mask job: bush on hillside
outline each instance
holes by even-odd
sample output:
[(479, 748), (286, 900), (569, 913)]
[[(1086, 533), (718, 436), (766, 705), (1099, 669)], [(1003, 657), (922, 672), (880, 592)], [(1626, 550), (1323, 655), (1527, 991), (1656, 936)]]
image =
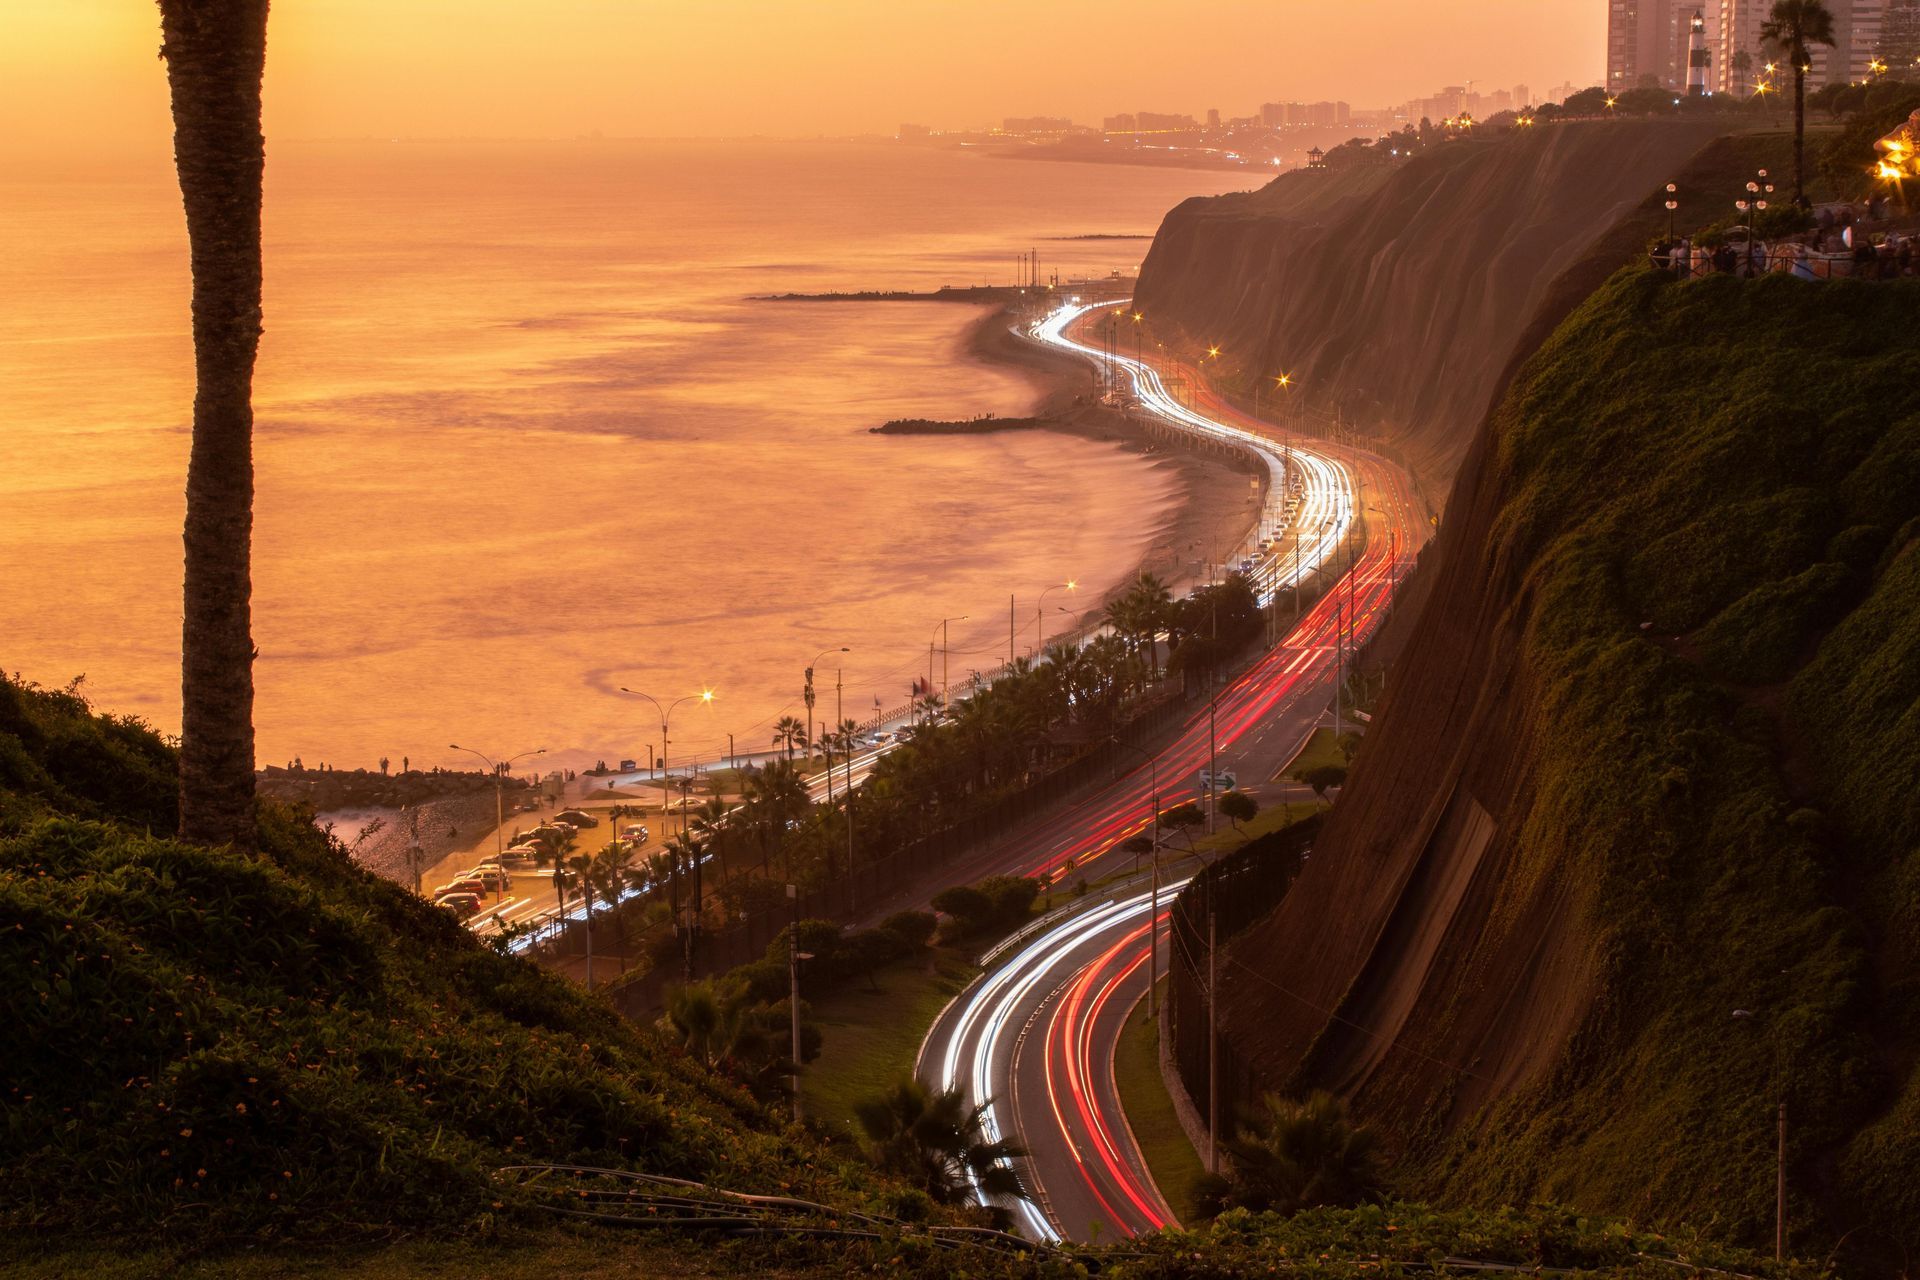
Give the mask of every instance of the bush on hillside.
[(14, 1041), (0, 1098), (0, 1223), (17, 1232), (334, 1233), (345, 1223), (454, 1224), (484, 1215), (501, 1195), (491, 1171), (510, 1162), (541, 1160), (607, 1164), (761, 1188), (801, 1178), (827, 1192), (843, 1173), (792, 1170), (765, 1113), (748, 1096), (709, 1077), (556, 976), (484, 948), (446, 913), (359, 868), (301, 814), (264, 804), (258, 857), (185, 844), (147, 830), (168, 816), (172, 753), (133, 722), (92, 718), (78, 699), (0, 681), (0, 755), (7, 785), (0, 820), (0, 1006)]

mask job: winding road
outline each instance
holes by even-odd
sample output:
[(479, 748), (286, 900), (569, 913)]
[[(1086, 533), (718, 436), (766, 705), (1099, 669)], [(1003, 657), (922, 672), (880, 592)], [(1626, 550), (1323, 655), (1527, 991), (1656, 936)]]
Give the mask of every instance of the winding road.
[[(1319, 571), (1338, 575), (1332, 586), (1269, 652), (1197, 710), (1165, 746), (1079, 799), (983, 851), (967, 865), (965, 879), (999, 873), (1099, 879), (1131, 870), (1140, 859), (1117, 846), (1154, 826), (1154, 812), (1198, 795), (1210, 745), (1220, 768), (1236, 771), (1242, 789), (1259, 798), (1325, 717), (1332, 700), (1342, 639), (1350, 652), (1385, 618), (1396, 582), (1429, 528), (1409, 479), (1399, 468), (1363, 451), (1281, 436), (1201, 388), (1190, 408), (1171, 396), (1152, 362), (1114, 357), (1075, 336), (1105, 308), (1122, 302), (1061, 307), (1029, 330), (1033, 340), (1112, 366), (1130, 381), (1138, 406), (1177, 428), (1256, 452), (1270, 471), (1266, 528), (1283, 516), (1287, 496), (1301, 499), (1286, 536), (1255, 552), (1253, 576), (1264, 598)], [(1122, 1026), (1165, 961), (1167, 905), (1184, 881), (1171, 873), (1155, 892), (1150, 871), (1041, 920), (990, 956), (983, 976), (944, 1010), (921, 1048), (920, 1074), (936, 1087), (959, 1087), (984, 1106), (989, 1137), (1011, 1136), (1029, 1151), (1022, 1171), (1034, 1198), (1006, 1205), (1027, 1234), (1042, 1240), (1110, 1238), (1168, 1226), (1174, 1215), (1144, 1165), (1118, 1098), (1112, 1065)], [(1356, 555), (1346, 539), (1358, 522), (1366, 540)]]

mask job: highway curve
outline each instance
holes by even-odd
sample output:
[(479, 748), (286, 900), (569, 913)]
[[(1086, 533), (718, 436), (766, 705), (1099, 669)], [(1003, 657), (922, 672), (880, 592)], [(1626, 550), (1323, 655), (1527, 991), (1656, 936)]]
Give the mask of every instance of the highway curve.
[[(1195, 712), (1167, 744), (1076, 800), (983, 850), (955, 872), (956, 882), (1001, 872), (1096, 881), (1137, 861), (1115, 847), (1151, 827), (1154, 809), (1196, 796), (1211, 736), (1218, 759), (1256, 797), (1320, 723), (1334, 693), (1336, 635), (1350, 626), (1349, 644), (1361, 643), (1386, 615), (1396, 580), (1425, 536), (1426, 524), (1405, 473), (1371, 454), (1312, 441), (1285, 443), (1204, 391), (1191, 409), (1168, 396), (1152, 363), (1121, 358), (1116, 363), (1132, 381), (1140, 406), (1178, 427), (1254, 449), (1269, 463), (1275, 494), (1285, 494), (1290, 473), (1302, 477), (1301, 555), (1285, 543), (1257, 564), (1255, 578), (1264, 596), (1338, 556), (1349, 524), (1365, 504), (1367, 542), (1351, 567), (1272, 650)], [(1183, 881), (1168, 866), (1149, 955), (1150, 874), (1051, 916), (990, 956), (986, 974), (942, 1013), (923, 1045), (919, 1069), (929, 1082), (985, 1101), (989, 1135), (1012, 1135), (1031, 1152), (1023, 1171), (1035, 1198), (1009, 1207), (1027, 1233), (1041, 1239), (1112, 1238), (1168, 1225), (1172, 1212), (1146, 1171), (1117, 1098), (1112, 1067), (1117, 1039), (1128, 1014), (1147, 989), (1149, 971), (1165, 971), (1167, 902)], [(1050, 315), (1031, 330), (1036, 340), (1103, 361), (1111, 358), (1072, 336), (1094, 307), (1067, 307)], [(1160, 856), (1192, 866), (1176, 842)]]

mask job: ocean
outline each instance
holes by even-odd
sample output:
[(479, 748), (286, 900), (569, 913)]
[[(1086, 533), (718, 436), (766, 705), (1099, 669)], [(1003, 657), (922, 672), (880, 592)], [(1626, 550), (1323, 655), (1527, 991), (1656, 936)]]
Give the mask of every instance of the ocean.
[[(577, 142), (539, 143), (308, 143), (271, 146), (266, 193), (266, 326), (256, 380), (256, 719), (261, 763), (471, 765), (453, 741), (502, 757), (544, 746), (552, 764), (581, 767), (658, 748), (658, 717), (622, 685), (669, 700), (713, 690), (674, 715), (676, 761), (768, 748), (774, 719), (801, 713), (802, 668), (821, 650), (822, 714), (831, 710), (836, 664), (849, 717), (901, 704), (945, 618), (954, 681), (1005, 656), (1010, 593), (1029, 646), (1035, 594), (1071, 576), (1087, 600), (1130, 573), (1179, 495), (1173, 473), (1115, 445), (1037, 431), (948, 438), (869, 435), (885, 419), (1023, 414), (1038, 397), (1026, 375), (966, 358), (962, 335), (981, 312), (954, 303), (759, 303), (751, 294), (1010, 283), (1023, 250), (1065, 274), (1133, 269), (1147, 241), (1071, 237), (1150, 231), (1179, 199), (1248, 185), (1237, 173), (1024, 162), (866, 142)], [(166, 156), (107, 166), (75, 162), (0, 172), (0, 427), (0, 668), (51, 686), (79, 677), (96, 707), (178, 729), (179, 525), (192, 389), (184, 229)]]

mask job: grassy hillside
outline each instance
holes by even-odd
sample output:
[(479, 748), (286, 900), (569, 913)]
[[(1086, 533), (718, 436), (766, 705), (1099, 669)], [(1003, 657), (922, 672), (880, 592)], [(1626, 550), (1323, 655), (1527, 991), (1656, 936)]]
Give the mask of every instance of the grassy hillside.
[(1910, 1173), (1920, 1162), (1912, 1064), (1920, 1024), (1913, 926), (1920, 844), (1911, 786), (1920, 745), (1920, 547), (1919, 289), (1802, 286), (1783, 279), (1676, 286), (1638, 270), (1617, 277), (1538, 354), (1500, 416), (1501, 453), (1516, 482), (1500, 516), (1502, 542), (1534, 563), (1527, 583), (1537, 603), (1526, 645), (1551, 733), (1538, 764), (1539, 798), (1521, 838), (1539, 865), (1590, 874), (1611, 989), (1594, 1047), (1621, 1051), (1604, 1071), (1570, 1074), (1509, 1151), (1466, 1161), (1495, 1187), (1517, 1181), (1511, 1168), (1559, 1146), (1569, 1115), (1603, 1138), (1615, 1203), (1647, 1190), (1636, 1153), (1661, 1152), (1671, 1173), (1650, 1183), (1659, 1197), (1717, 1203), (1732, 1221), (1764, 1229), (1772, 1198), (1765, 1177), (1725, 1188), (1715, 1174), (1766, 1164), (1769, 1103), (1788, 1102), (1798, 1197), (1824, 1210), (1832, 1237), (1855, 1227), (1913, 1235), (1920, 1211)]
[(1227, 993), (1228, 1023), (1270, 1081), (1337, 1083), (1398, 1134), (1407, 1189), (1481, 1204), (1544, 1196), (1655, 1222), (1688, 1219), (1756, 1244), (1772, 1237), (1774, 1108), (1788, 1103), (1790, 1220), (1799, 1242), (1887, 1261), (1920, 1248), (1920, 1109), (1916, 1085), (1920, 817), (1911, 786), (1920, 758), (1920, 336), (1920, 287), (1720, 278), (1683, 283), (1631, 268), (1608, 280), (1526, 363), (1462, 473), (1429, 599), (1342, 801), (1291, 899), (1234, 953), (1244, 967), (1287, 976), (1294, 1003), (1247, 983)]
[(172, 754), (138, 724), (91, 717), (77, 698), (0, 681), (0, 1006), (10, 1041), (0, 1128), (0, 1223), (11, 1229), (330, 1236), (371, 1226), (460, 1227), (487, 1218), (503, 1206), (491, 1170), (519, 1159), (610, 1163), (759, 1190), (784, 1186), (842, 1201), (868, 1190), (861, 1169), (789, 1137), (778, 1120), (556, 978), (478, 945), (452, 918), (354, 866), (341, 850), (293, 813), (269, 805), (258, 859), (174, 842)]

